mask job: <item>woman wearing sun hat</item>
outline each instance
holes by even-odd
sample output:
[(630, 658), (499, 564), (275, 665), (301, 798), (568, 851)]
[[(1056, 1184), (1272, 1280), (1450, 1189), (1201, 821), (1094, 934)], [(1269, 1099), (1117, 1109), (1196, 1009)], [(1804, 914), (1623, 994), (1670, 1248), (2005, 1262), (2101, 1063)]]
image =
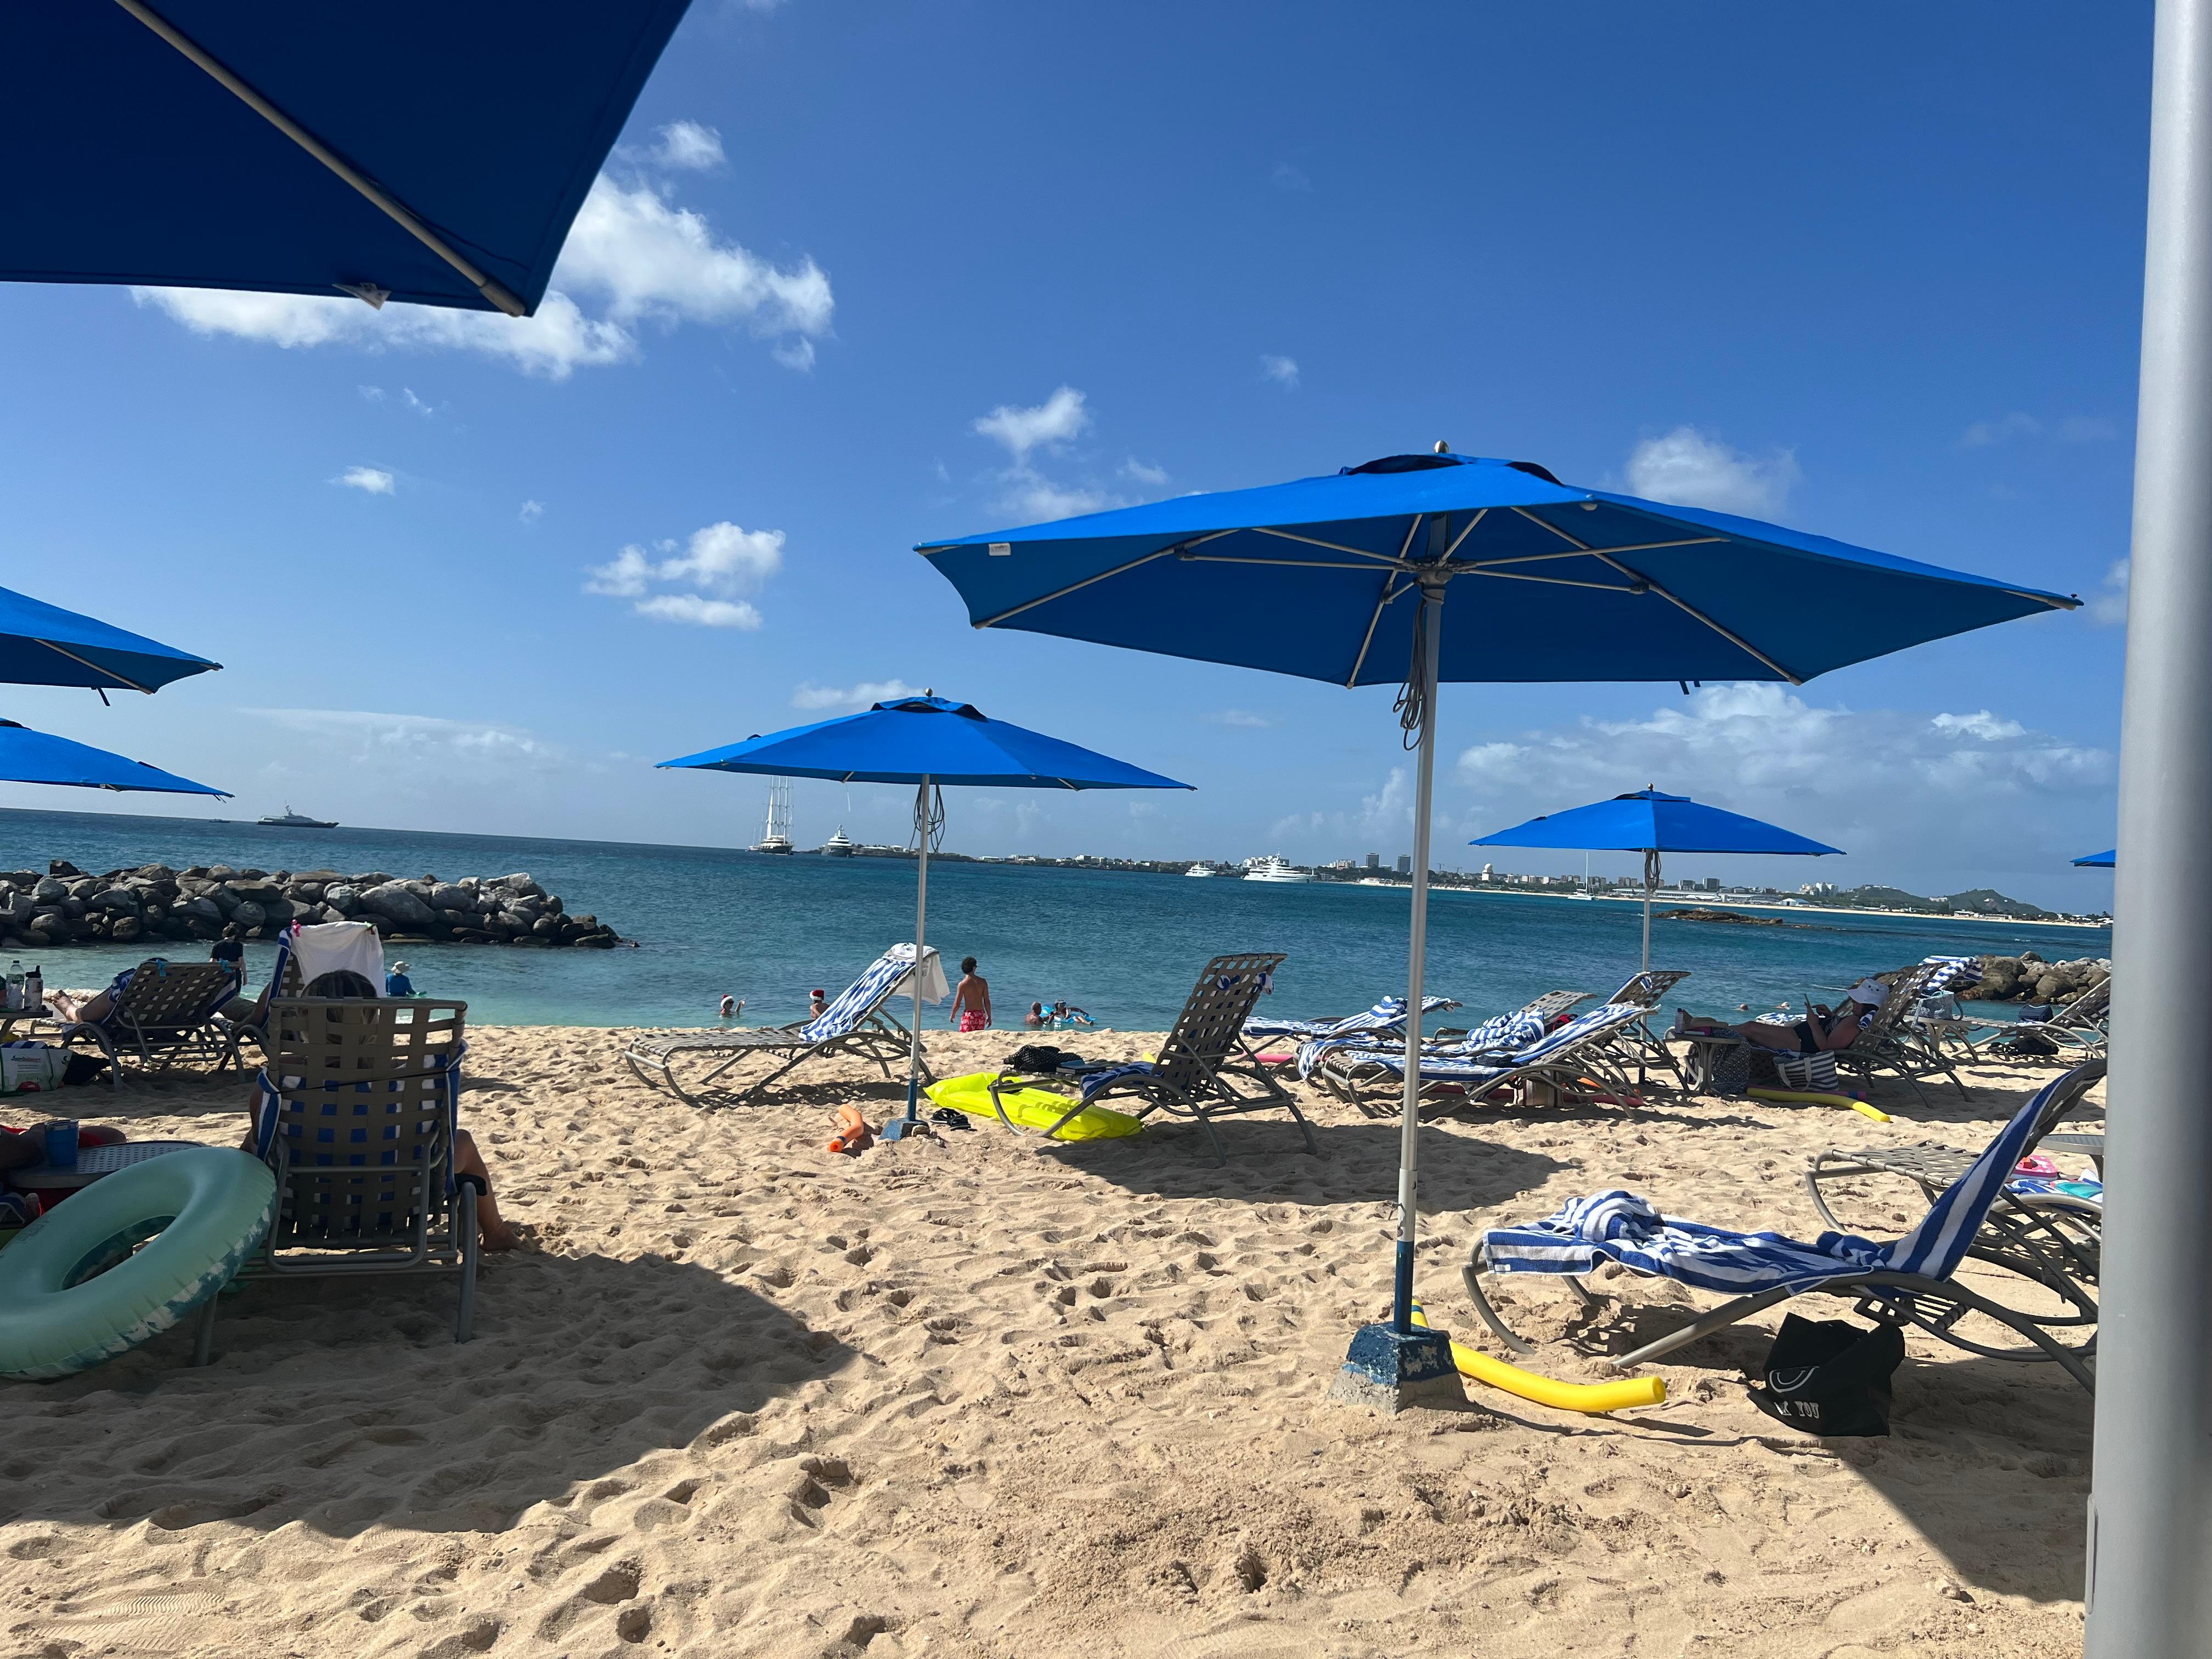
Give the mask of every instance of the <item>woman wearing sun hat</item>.
[(1847, 1049), (1856, 1038), (1863, 1017), (1881, 1006), (1889, 998), (1889, 988), (1869, 977), (1855, 985), (1838, 1008), (1813, 1007), (1808, 1018), (1786, 1025), (1754, 1021), (1734, 1024), (1698, 1018), (1678, 1008), (1672, 1035), (1679, 1036), (1732, 1036), (1767, 1048), (1802, 1054)]

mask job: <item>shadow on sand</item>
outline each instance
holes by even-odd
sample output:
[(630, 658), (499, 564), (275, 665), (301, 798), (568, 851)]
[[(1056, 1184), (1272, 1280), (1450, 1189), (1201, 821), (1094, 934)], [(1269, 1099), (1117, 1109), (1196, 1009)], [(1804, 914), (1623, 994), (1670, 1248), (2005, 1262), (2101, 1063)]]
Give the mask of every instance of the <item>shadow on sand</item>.
[(190, 1322), (98, 1369), (52, 1382), (0, 1384), (12, 1431), (0, 1462), (0, 1523), (34, 1519), (125, 1528), (143, 1519), (168, 1532), (225, 1519), (269, 1530), (297, 1521), (330, 1536), (350, 1536), (374, 1524), (428, 1532), (505, 1529), (529, 1506), (616, 1476), (653, 1451), (752, 1432), (749, 1413), (843, 1365), (852, 1351), (755, 1293), (703, 1267), (661, 1259), (520, 1255), (488, 1260), (478, 1289), (476, 1340), (452, 1342), (453, 1279), (258, 1281), (226, 1296), (215, 1364), (189, 1369)]

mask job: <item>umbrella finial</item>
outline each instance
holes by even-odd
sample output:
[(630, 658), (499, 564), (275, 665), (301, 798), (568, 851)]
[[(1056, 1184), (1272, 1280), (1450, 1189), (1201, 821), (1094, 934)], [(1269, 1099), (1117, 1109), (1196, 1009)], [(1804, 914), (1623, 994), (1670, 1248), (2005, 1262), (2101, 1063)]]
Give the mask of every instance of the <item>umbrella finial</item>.
[(1433, 453), (1441, 455), (1446, 454), (1450, 453), (1449, 443), (1445, 441), (1440, 440), (1436, 441), (1433, 447)]

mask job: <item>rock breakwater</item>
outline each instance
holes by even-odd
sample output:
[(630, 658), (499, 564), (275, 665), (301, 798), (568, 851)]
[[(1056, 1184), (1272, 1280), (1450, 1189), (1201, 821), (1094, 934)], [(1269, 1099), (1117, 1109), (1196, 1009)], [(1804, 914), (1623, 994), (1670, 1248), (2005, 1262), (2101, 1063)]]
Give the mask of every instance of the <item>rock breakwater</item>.
[(2111, 963), (2106, 959), (2084, 958), (2051, 963), (2031, 951), (2016, 957), (1987, 956), (1979, 957), (1979, 981), (1975, 986), (1955, 988), (1960, 994), (1986, 1001), (2014, 1001), (2043, 1004), (2065, 1000), (2094, 987), (2111, 974)]
[(272, 939), (285, 924), (355, 921), (370, 923), (386, 939), (538, 947), (610, 948), (623, 941), (592, 915), (570, 915), (563, 901), (525, 872), (448, 882), (430, 875), (412, 880), (379, 872), (349, 874), (330, 870), (266, 872), (219, 864), (176, 870), (159, 863), (90, 875), (66, 860), (53, 860), (46, 872), (0, 871), (0, 949), (35, 949), (52, 945)]

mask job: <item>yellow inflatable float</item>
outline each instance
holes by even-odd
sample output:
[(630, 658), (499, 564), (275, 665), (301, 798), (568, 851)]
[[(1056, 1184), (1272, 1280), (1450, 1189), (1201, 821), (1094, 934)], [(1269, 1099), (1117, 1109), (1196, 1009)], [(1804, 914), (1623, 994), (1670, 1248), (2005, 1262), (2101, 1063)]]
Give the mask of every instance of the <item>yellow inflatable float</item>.
[(1854, 1097), (1839, 1093), (1798, 1091), (1752, 1087), (1746, 1091), (1753, 1097), (1779, 1103), (1823, 1104), (1850, 1108), (1878, 1122), (1887, 1123), (1893, 1121), (1891, 1115)]
[[(1588, 1414), (1595, 1414), (1663, 1403), (1667, 1396), (1664, 1380), (1656, 1376), (1641, 1376), (1599, 1384), (1575, 1384), (1547, 1378), (1499, 1360), (1455, 1341), (1449, 1345), (1455, 1365), (1461, 1373), (1498, 1389), (1547, 1407)], [(1422, 1308), (1416, 1303), (1411, 1311), (1413, 1323), (1426, 1329), (1428, 1323)]]
[[(1018, 1128), (1046, 1133), (1075, 1105), (1074, 1097), (1041, 1088), (1002, 1085), (997, 1097), (1007, 1121)], [(996, 1121), (1000, 1115), (994, 1107), (989, 1085), (1002, 1074), (985, 1071), (946, 1079), (930, 1086), (926, 1092), (933, 1103), (974, 1117)], [(1139, 1133), (1142, 1122), (1133, 1115), (1103, 1106), (1089, 1106), (1061, 1127), (1051, 1138), (1068, 1141), (1127, 1137)]]

